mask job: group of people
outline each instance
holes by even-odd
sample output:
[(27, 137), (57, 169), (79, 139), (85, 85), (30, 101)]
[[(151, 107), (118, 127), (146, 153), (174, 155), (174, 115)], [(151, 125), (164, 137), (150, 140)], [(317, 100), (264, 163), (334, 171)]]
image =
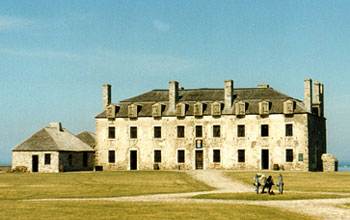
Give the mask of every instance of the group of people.
[(271, 192), (271, 189), (274, 184), (272, 177), (273, 176), (268, 176), (268, 178), (263, 174), (257, 174), (254, 179), (255, 181), (254, 185), (255, 184), (257, 188), (257, 191), (256, 191), (258, 194), (258, 190), (259, 186), (263, 186), (262, 187), (261, 193), (265, 193), (265, 189), (267, 189), (267, 193), (272, 194), (274, 194), (272, 190)]

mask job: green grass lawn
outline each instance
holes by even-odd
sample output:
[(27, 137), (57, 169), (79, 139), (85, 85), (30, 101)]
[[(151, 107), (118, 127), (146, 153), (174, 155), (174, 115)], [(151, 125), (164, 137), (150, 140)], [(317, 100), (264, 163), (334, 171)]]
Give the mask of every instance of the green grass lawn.
[(278, 194), (272, 195), (266, 194), (244, 193), (217, 193), (203, 194), (192, 197), (192, 198), (199, 199), (210, 199), (231, 200), (246, 200), (257, 201), (278, 200), (297, 200), (318, 199), (328, 199), (345, 198), (349, 198), (350, 196), (334, 195), (330, 194), (310, 193), (285, 192), (287, 193), (282, 194)]
[(90, 220), (116, 219), (120, 220), (157, 219), (174, 219), (178, 220), (185, 219), (207, 220), (224, 219), (239, 219), (244, 220), (267, 219), (271, 220), (278, 219), (291, 220), (296, 219), (300, 220), (309, 219), (317, 219), (312, 217), (274, 208), (270, 208), (261, 206), (233, 204), (201, 204), (195, 203), (191, 204), (183, 203), (162, 203), (122, 202), (98, 201), (61, 201), (41, 202), (19, 201), (0, 201), (0, 215), (2, 220), (7, 220), (20, 219), (27, 220), (48, 219), (63, 220), (70, 219), (79, 220), (92, 219)]
[(38, 199), (39, 198), (89, 198), (108, 197), (127, 196), (151, 194), (200, 191), (210, 190), (211, 188), (202, 183), (192, 179), (185, 172), (155, 171), (116, 171), (114, 172), (87, 172), (65, 173), (50, 174), (36, 173), (28, 173), (22, 174), (6, 173), (0, 174), (0, 200)]
[[(253, 186), (254, 180), (253, 180), (256, 173), (262, 173), (266, 176), (272, 175), (275, 184), (278, 180), (279, 174), (281, 173), (283, 177), (284, 184), (285, 190), (299, 191), (314, 192), (339, 192), (350, 193), (350, 172), (291, 172), (283, 171), (279, 172), (275, 171), (248, 171), (242, 172), (239, 171), (235, 172), (226, 172), (225, 174), (229, 177), (246, 183)], [(274, 191), (278, 191), (276, 186), (273, 186)]]
[[(17, 173), (0, 173), (0, 219), (114, 219), (263, 219), (312, 219), (311, 217), (275, 208), (240, 204), (186, 203), (132, 202), (92, 201), (19, 201), (25, 199), (56, 198), (93, 198), (127, 196), (163, 193), (176, 193), (212, 190), (210, 187), (189, 177), (185, 172), (167, 171), (117, 171), (113, 172), (85, 172), (52, 174), (32, 173), (21, 174)], [(285, 184), (287, 190), (311, 191), (350, 192), (349, 186), (350, 174), (344, 173), (305, 173), (283, 172)], [(328, 197), (337, 198), (333, 195), (308, 194), (298, 195), (298, 193), (287, 192), (282, 195), (257, 195), (253, 193), (247, 194), (214, 194), (202, 195), (201, 198), (214, 199), (246, 199), (259, 200), (282, 199), (299, 199), (324, 198)], [(255, 172), (227, 172), (227, 175), (252, 185)], [(279, 172), (263, 172), (267, 175), (272, 174), (276, 182)], [(299, 182), (294, 179), (299, 179)]]

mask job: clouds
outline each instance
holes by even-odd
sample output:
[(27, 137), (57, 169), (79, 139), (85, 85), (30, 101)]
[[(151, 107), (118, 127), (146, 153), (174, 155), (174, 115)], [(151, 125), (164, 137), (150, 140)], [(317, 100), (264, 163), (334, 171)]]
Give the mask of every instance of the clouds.
[(10, 56), (14, 56), (19, 60), (23, 60), (23, 58), (52, 59), (55, 62), (72, 62), (78, 65), (85, 66), (89, 66), (99, 72), (102, 71), (115, 71), (133, 74), (159, 74), (180, 72), (200, 67), (200, 62), (192, 59), (166, 54), (148, 53), (139, 53), (123, 52), (104, 49), (94, 49), (87, 51), (74, 52), (70, 51), (44, 50), (37, 50), (35, 49), (31, 50), (25, 49), (5, 48), (0, 46), (0, 55)]
[(170, 27), (168, 26), (170, 25), (166, 23), (157, 19), (154, 19), (152, 23), (153, 23), (154, 28), (155, 28), (159, 31), (163, 32), (167, 32), (168, 31)]
[(17, 17), (10, 16), (4, 15), (0, 15), (0, 31), (15, 30), (21, 29), (32, 25), (36, 22), (34, 21), (29, 19), (25, 19)]

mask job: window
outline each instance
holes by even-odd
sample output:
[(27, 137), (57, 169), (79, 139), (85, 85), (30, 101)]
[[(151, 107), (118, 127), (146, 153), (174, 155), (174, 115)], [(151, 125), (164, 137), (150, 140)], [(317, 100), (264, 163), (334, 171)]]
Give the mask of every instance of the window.
[(159, 126), (155, 127), (154, 128), (154, 138), (161, 138), (161, 127)]
[(115, 137), (115, 127), (109, 127), (108, 132), (108, 138), (114, 139)]
[(245, 150), (238, 150), (238, 162), (245, 162)]
[(196, 131), (196, 137), (202, 137), (202, 126), (199, 125), (195, 127), (197, 128), (195, 129)]
[(51, 154), (45, 154), (45, 165), (50, 165), (51, 163)]
[(130, 138), (134, 138), (132, 139), (137, 138), (137, 127), (133, 126), (134, 127), (130, 127)]
[(115, 163), (115, 151), (113, 150), (109, 150), (108, 158), (108, 162), (111, 163)]
[(269, 126), (267, 125), (261, 125), (261, 136), (264, 137), (268, 137), (269, 135)]
[(286, 133), (285, 135), (288, 136), (293, 136), (293, 124), (286, 124), (286, 131), (285, 129)]
[(87, 152), (83, 152), (83, 167), (87, 167), (88, 165), (88, 153)]
[(286, 149), (286, 162), (293, 162), (293, 149)]
[(177, 161), (179, 163), (184, 163), (185, 161), (185, 150), (178, 150), (178, 154)]
[(157, 163), (161, 163), (161, 150), (155, 150), (154, 153), (154, 162)]
[(179, 138), (183, 138), (185, 135), (185, 127), (183, 126), (177, 126), (177, 137)]
[(221, 159), (220, 154), (220, 150), (213, 150), (213, 162), (216, 163), (220, 163)]
[(245, 125), (238, 125), (237, 130), (237, 136), (240, 137), (245, 137)]
[(213, 137), (220, 137), (220, 125), (214, 125), (213, 128)]
[(298, 156), (298, 160), (299, 162), (303, 162), (303, 153), (299, 153)]

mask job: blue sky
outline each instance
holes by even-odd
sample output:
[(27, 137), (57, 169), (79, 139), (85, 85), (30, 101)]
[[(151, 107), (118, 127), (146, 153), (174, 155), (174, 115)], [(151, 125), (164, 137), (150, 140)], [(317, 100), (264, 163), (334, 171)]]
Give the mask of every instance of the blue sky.
[(332, 153), (342, 160), (350, 158), (350, 138), (348, 125), (350, 122), (347, 110), (350, 106), (350, 90), (348, 85), (350, 81), (350, 1), (300, 1), (296, 0), (286, 1), (207, 1), (201, 0), (185, 1), (78, 1), (10, 1), (2, 0), (0, 6), (0, 164), (10, 164), (12, 148), (52, 121), (61, 121), (66, 128), (75, 133), (86, 130), (95, 131), (94, 117), (102, 110), (102, 84), (107, 83), (112, 84), (113, 102), (139, 94), (155, 88), (167, 89), (169, 80), (176, 80), (186, 88), (201, 88), (206, 87), (223, 88), (225, 79), (233, 79), (236, 87), (255, 87), (259, 83), (268, 83), (271, 87), (296, 98), (303, 100), (303, 78), (311, 78), (325, 84), (325, 104), (328, 134), (328, 152)]

